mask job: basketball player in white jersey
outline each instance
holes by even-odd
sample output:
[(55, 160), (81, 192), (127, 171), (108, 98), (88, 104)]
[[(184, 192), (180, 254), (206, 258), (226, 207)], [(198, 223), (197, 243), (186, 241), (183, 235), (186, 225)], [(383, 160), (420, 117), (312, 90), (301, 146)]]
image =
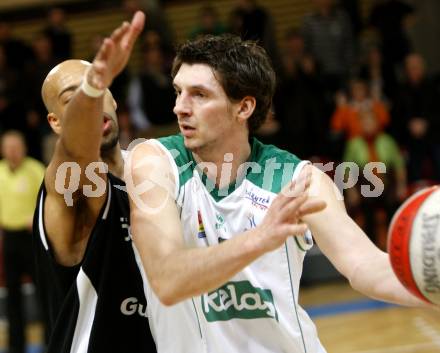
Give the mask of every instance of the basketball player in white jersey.
[[(297, 303), (303, 256), (312, 243), (307, 226), (320, 248), (333, 264), (349, 281), (353, 288), (373, 298), (409, 306), (426, 306), (405, 290), (393, 273), (387, 254), (379, 250), (347, 214), (342, 200), (332, 180), (325, 174), (289, 153), (261, 143), (251, 136), (269, 112), (275, 85), (275, 75), (264, 50), (255, 44), (232, 36), (203, 37), (182, 45), (177, 53), (172, 72), (176, 94), (175, 111), (182, 135), (147, 141), (135, 147), (126, 166), (126, 179), (131, 201), (131, 230), (149, 280), (148, 296), (150, 317), (159, 353), (184, 352), (238, 352), (242, 353), (325, 352), (318, 339), (314, 325)], [(300, 185), (305, 185), (295, 198), (286, 196), (286, 187), (298, 191)]]

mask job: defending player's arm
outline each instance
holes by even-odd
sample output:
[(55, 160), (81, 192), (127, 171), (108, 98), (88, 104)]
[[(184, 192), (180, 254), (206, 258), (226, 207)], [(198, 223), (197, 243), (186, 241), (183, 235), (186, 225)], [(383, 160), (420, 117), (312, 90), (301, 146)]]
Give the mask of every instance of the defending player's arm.
[(341, 195), (332, 180), (324, 173), (314, 167), (312, 179), (311, 192), (316, 192), (327, 204), (326, 209), (320, 213), (307, 215), (302, 218), (308, 224), (320, 248), (333, 264), (349, 281), (353, 288), (372, 298), (408, 306), (426, 306), (426, 304), (409, 293), (398, 280), (393, 271), (387, 254), (376, 247), (354, 221), (347, 214)]
[[(83, 78), (89, 86), (89, 92), (81, 88), (81, 81), (73, 80), (68, 71), (58, 82), (64, 79), (71, 80), (70, 84), (60, 90), (53, 88), (56, 93), (50, 96), (50, 107), (52, 111), (49, 115), (49, 119), (53, 119), (55, 128), (59, 134), (53, 157), (46, 171), (45, 178), (45, 185), (47, 192), (44, 207), (44, 221), (47, 235), (49, 239), (57, 261), (64, 265), (72, 265), (77, 263), (81, 260), (90, 231), (100, 211), (106, 196), (106, 189), (100, 197), (84, 197), (82, 188), (87, 179), (85, 172), (90, 163), (99, 161), (102, 135), (103, 113), (103, 95), (91, 96), (90, 91), (96, 90), (104, 92), (110, 85), (114, 77), (125, 67), (136, 39), (143, 27), (144, 15), (138, 12), (131, 23), (125, 22), (113, 32), (111, 36), (105, 39), (92, 64)], [(70, 186), (75, 191), (68, 200), (60, 190), (67, 190)], [(99, 177), (106, 180), (105, 170), (100, 169)], [(60, 75), (56, 68), (50, 75)], [(70, 164), (70, 172), (66, 172), (68, 166)], [(79, 229), (78, 224), (84, 225)]]
[[(166, 185), (167, 175), (171, 175), (171, 168), (165, 156), (159, 154), (155, 148), (148, 144), (143, 144), (136, 147), (131, 154), (125, 169), (126, 173), (125, 178), (130, 196), (131, 220), (131, 229), (134, 241), (140, 253), (144, 267), (152, 287), (159, 299), (166, 305), (171, 305), (188, 298), (205, 293), (222, 285), (234, 275), (260, 256), (280, 246), (292, 234), (302, 234), (306, 229), (305, 225), (297, 222), (300, 215), (321, 210), (325, 205), (321, 202), (308, 202), (304, 193), (296, 198), (280, 195), (274, 200), (264, 220), (258, 227), (236, 236), (226, 242), (206, 248), (187, 248), (183, 241), (182, 227), (172, 190), (174, 181)], [(310, 176), (305, 173), (295, 185), (307, 184)], [(160, 170), (160, 175), (154, 174)], [(154, 163), (154, 169), (150, 166)]]

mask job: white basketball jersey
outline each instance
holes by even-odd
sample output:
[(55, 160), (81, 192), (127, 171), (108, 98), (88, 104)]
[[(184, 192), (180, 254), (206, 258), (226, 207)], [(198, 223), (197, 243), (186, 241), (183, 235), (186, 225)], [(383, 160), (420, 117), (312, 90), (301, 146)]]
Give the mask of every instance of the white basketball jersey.
[[(147, 288), (147, 297), (150, 313), (150, 322), (159, 353), (226, 353), (321, 353), (325, 352), (317, 336), (316, 328), (306, 313), (298, 304), (299, 284), (305, 252), (312, 244), (310, 235), (303, 237), (292, 237), (281, 247), (260, 257), (216, 290), (188, 300), (171, 307), (163, 306), (151, 290)], [(196, 165), (191, 152), (185, 149), (181, 135), (150, 141), (166, 151), (173, 166), (175, 177), (180, 182), (176, 186), (176, 198), (183, 227), (184, 243), (189, 247), (207, 247), (216, 245), (257, 226), (263, 219), (271, 203), (283, 186), (298, 174), (304, 164), (296, 156), (272, 146), (264, 145), (254, 138), (251, 142), (251, 155), (245, 167), (244, 177), (226, 189), (217, 190)]]

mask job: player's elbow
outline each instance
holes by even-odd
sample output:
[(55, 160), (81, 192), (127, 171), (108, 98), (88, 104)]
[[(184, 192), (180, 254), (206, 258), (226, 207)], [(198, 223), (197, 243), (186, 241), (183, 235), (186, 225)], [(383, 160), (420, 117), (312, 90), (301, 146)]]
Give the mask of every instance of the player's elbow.
[(160, 302), (164, 305), (167, 306), (171, 306), (175, 305), (179, 303), (179, 299), (178, 301), (174, 296), (165, 294), (159, 297)]
[(180, 302), (180, 298), (176, 289), (172, 284), (171, 281), (164, 281), (163, 278), (156, 280), (152, 279), (151, 284), (153, 290), (159, 300), (163, 305), (168, 306), (172, 306)]

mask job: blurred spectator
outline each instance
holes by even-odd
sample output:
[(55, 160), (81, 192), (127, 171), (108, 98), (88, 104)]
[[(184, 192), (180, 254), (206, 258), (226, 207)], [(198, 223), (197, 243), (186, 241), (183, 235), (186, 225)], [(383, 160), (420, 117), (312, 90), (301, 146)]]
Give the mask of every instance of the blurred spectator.
[(390, 121), (390, 115), (384, 103), (379, 100), (372, 99), (368, 86), (365, 81), (358, 79), (350, 81), (350, 93), (348, 101), (344, 95), (339, 95), (338, 101), (338, 105), (332, 117), (331, 124), (331, 129), (333, 133), (342, 134), (348, 139), (360, 136), (362, 133), (362, 126), (360, 117), (360, 113), (364, 111), (372, 111), (377, 122), (379, 131), (383, 131)]
[(3, 47), (5, 52), (8, 66), (14, 69), (18, 70), (22, 70), (26, 63), (32, 56), (32, 52), (29, 46), (22, 41), (12, 36), (11, 31), (12, 31), (11, 26), (8, 22), (0, 21), (0, 43)]
[(393, 119), (393, 129), (399, 141), (407, 151), (408, 156), (408, 178), (411, 183), (424, 178), (434, 178), (440, 182), (440, 157), (436, 152), (440, 143), (440, 121), (439, 107), (440, 96), (433, 81), (425, 76), (425, 68), (424, 59), (418, 54), (409, 54), (405, 60), (405, 78), (398, 88), (397, 94), (394, 100)]
[(189, 37), (190, 39), (194, 39), (200, 35), (219, 35), (225, 33), (226, 29), (224, 25), (220, 22), (218, 14), (216, 8), (211, 5), (204, 5), (199, 9), (198, 18), (198, 24), (191, 31)]
[(143, 48), (151, 48), (158, 47), (161, 49), (162, 55), (164, 61), (163, 66), (165, 71), (171, 72), (171, 69), (175, 55), (174, 48), (170, 51), (166, 44), (163, 42), (163, 38), (161, 37), (160, 33), (155, 30), (146, 30), (143, 36)]
[(368, 23), (378, 32), (386, 71), (389, 71), (391, 75), (396, 75), (396, 72), (400, 67), (406, 55), (408, 55), (412, 49), (412, 45), (407, 32), (413, 21), (414, 16), (414, 8), (406, 2), (399, 0), (376, 0), (375, 4), (372, 8)]
[[(281, 57), (283, 66), (279, 77), (277, 90), (274, 98), (275, 116), (281, 125), (280, 134), (280, 139), (277, 144), (290, 151), (303, 158), (308, 158), (315, 155), (321, 155), (325, 149), (325, 139), (327, 128), (327, 120), (323, 108), (324, 102), (323, 89), (314, 59), (304, 51), (304, 39), (296, 29), (289, 29), (286, 33)], [(315, 136), (315, 142), (311, 145), (310, 140), (311, 135)]]
[(9, 66), (3, 44), (0, 47), (0, 131), (14, 128), (17, 129), (22, 129), (24, 124), (22, 119), (23, 113), (20, 109), (20, 103), (19, 98), (21, 98), (19, 93), (21, 88), (20, 86), (20, 79), (17, 71)]
[(161, 41), (163, 50), (167, 52), (174, 52), (174, 35), (164, 14), (162, 6), (163, 1), (157, 0), (122, 0), (123, 8), (127, 14), (127, 18), (131, 18), (137, 10), (143, 10), (148, 16), (148, 20), (144, 28), (144, 32), (153, 31), (159, 34)]
[(336, 7), (333, 0), (313, 0), (314, 8), (314, 12), (304, 17), (302, 28), (306, 51), (312, 54), (317, 61), (323, 76), (323, 81), (326, 87), (327, 99), (333, 99), (334, 93), (343, 88), (345, 83), (351, 72), (354, 62), (354, 46), (353, 33), (349, 18), (346, 12)]
[(65, 13), (63, 9), (57, 7), (49, 10), (48, 17), (47, 19), (48, 23), (43, 30), (43, 32), (51, 42), (53, 55), (58, 62), (68, 59), (72, 57), (72, 35), (69, 29), (67, 28), (66, 23)]
[(3, 231), (4, 237), (3, 249), (4, 253), (3, 257), (6, 285), (8, 292), (7, 299), (6, 312), (9, 325), (9, 353), (25, 353), (25, 336), (24, 332), (25, 324), (23, 309), (21, 287), (23, 275), (27, 274), (34, 278), (34, 267), (32, 249), (32, 220), (38, 192), (44, 173), (44, 166), (39, 162), (26, 156), (26, 149), (23, 135), (16, 131), (9, 131), (2, 136), (1, 147), (3, 159), (0, 163), (0, 226)]
[(47, 123), (46, 125), (46, 110), (41, 98), (41, 89), (42, 83), (48, 72), (56, 65), (57, 61), (53, 55), (52, 44), (49, 38), (44, 33), (40, 33), (32, 40), (32, 47), (34, 55), (34, 59), (27, 64), (26, 69), (24, 73), (24, 77), (27, 83), (25, 92), (26, 102), (26, 123), (23, 131), (25, 134), (30, 156), (42, 161), (42, 142), (45, 137), (51, 131)]
[(352, 27), (353, 32), (356, 37), (360, 34), (363, 28), (363, 22), (361, 17), (359, 0), (339, 0), (341, 7), (348, 15), (349, 16)]
[(261, 141), (266, 144), (277, 144), (279, 147), (286, 148), (280, 140), (279, 134), (280, 130), (280, 125), (279, 121), (275, 117), (274, 111), (269, 111), (264, 122), (260, 127), (255, 133), (256, 137)]
[(279, 70), (280, 66), (278, 50), (276, 42), (273, 18), (267, 10), (262, 6), (258, 5), (257, 0), (236, 0), (236, 5), (231, 12), (230, 17), (230, 29), (234, 34), (238, 35), (245, 40), (252, 40), (257, 41), (260, 45), (264, 47), (269, 55), (276, 70)]
[[(354, 187), (347, 190), (346, 197), (347, 206), (354, 219), (360, 224), (365, 231), (380, 248), (385, 249), (386, 245), (387, 226), (398, 205), (407, 197), (406, 171), (404, 159), (396, 141), (389, 135), (381, 131), (378, 121), (374, 115), (374, 111), (370, 109), (365, 109), (359, 112), (361, 131), (360, 135), (349, 140), (345, 149), (343, 161), (356, 163), (360, 169), (359, 175), (361, 179)], [(361, 196), (361, 185), (370, 185), (373, 180), (381, 181), (384, 185), (383, 193), (379, 196), (371, 197)], [(379, 162), (386, 165), (386, 173), (376, 173), (372, 170), (364, 168), (371, 162)]]
[[(143, 62), (141, 72), (132, 78), (129, 85), (128, 104), (133, 124), (144, 136), (158, 136), (154, 134), (167, 135), (166, 131), (175, 131), (176, 121), (173, 111), (175, 100), (174, 88), (171, 77), (158, 36), (153, 30), (146, 33), (147, 40), (142, 49)], [(152, 39), (157, 36), (157, 40)]]
[(382, 55), (382, 54), (377, 46), (371, 46), (368, 51), (365, 59), (362, 61), (360, 69), (359, 76), (369, 84), (372, 97), (375, 99), (386, 101), (393, 98), (395, 94), (396, 85), (395, 76), (388, 70), (386, 70)]
[(266, 10), (260, 6), (258, 6), (256, 0), (237, 0), (236, 5), (232, 13), (234, 21), (233, 30), (245, 40), (251, 40), (260, 41), (263, 45), (263, 40), (265, 36), (265, 33), (268, 20), (268, 14)]
[(135, 130), (131, 120), (129, 112), (125, 106), (121, 106), (123, 107), (118, 107), (118, 111), (117, 118), (118, 116), (119, 136), (119, 142), (122, 149), (126, 150), (130, 144), (136, 137)]
[(293, 28), (289, 28), (285, 34), (281, 55), (283, 66), (283, 72), (289, 76), (293, 76), (298, 73), (297, 69), (303, 69), (305, 62), (309, 57), (312, 61), (313, 60), (310, 55), (305, 52), (305, 48), (304, 39), (300, 32)]

